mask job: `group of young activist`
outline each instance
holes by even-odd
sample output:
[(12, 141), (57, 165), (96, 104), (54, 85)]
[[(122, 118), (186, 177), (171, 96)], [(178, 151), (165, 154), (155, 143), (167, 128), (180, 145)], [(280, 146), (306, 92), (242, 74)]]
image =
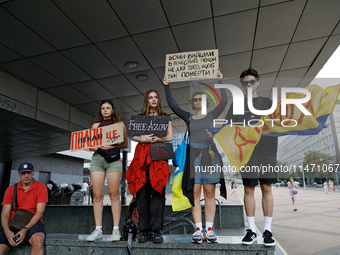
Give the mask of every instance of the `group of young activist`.
[[(197, 168), (214, 165), (223, 166), (222, 159), (217, 149), (209, 129), (213, 128), (213, 120), (219, 117), (227, 105), (228, 99), (226, 89), (221, 89), (221, 103), (212, 110), (206, 114), (202, 113), (204, 92), (195, 92), (190, 99), (190, 105), (194, 113), (183, 110), (175, 103), (166, 76), (163, 80), (167, 102), (174, 113), (184, 120), (187, 126), (188, 142), (182, 187), (183, 193), (188, 199), (191, 205), (191, 212), (196, 228), (192, 236), (192, 242), (200, 244), (204, 241), (208, 243), (217, 243), (217, 237), (213, 230), (216, 206), (215, 201), (215, 185), (220, 182), (220, 195), (226, 199), (226, 190), (223, 172), (196, 171)], [(145, 93), (141, 116), (161, 116), (169, 118), (165, 136), (157, 136), (153, 134), (137, 135), (131, 135), (131, 139), (138, 143), (135, 150), (134, 157), (127, 171), (126, 176), (130, 193), (135, 196), (139, 218), (138, 227), (141, 234), (137, 240), (142, 243), (149, 241), (156, 243), (164, 242), (162, 231), (165, 202), (165, 187), (168, 181), (169, 173), (168, 159), (153, 159), (151, 149), (155, 144), (171, 142), (173, 135), (171, 120), (169, 115), (163, 111), (161, 99), (157, 90), (150, 90)], [(95, 146), (90, 149), (93, 153), (90, 170), (94, 198), (93, 203), (93, 209), (95, 224), (95, 229), (85, 240), (90, 242), (102, 240), (102, 220), (105, 177), (107, 180), (113, 220), (112, 241), (119, 241), (121, 234), (119, 228), (121, 213), (121, 205), (119, 195), (119, 189), (122, 176), (122, 164), (120, 158), (120, 150), (128, 147), (128, 132), (123, 124), (123, 133), (124, 139), (123, 143), (104, 146)], [(273, 200), (271, 188), (271, 184), (276, 182), (277, 176), (273, 173), (260, 175), (256, 172), (252, 173), (242, 173), (245, 194), (244, 199), (245, 209), (249, 228), (242, 240), (242, 244), (250, 245), (256, 240), (254, 191), (256, 185), (260, 182), (262, 194), (262, 202), (265, 221), (263, 233), (264, 245), (273, 247), (275, 243), (271, 231), (271, 225), (273, 210)], [(14, 210), (11, 206), (13, 198), (13, 194), (3, 202), (2, 224), (6, 228), (0, 234), (0, 247), (2, 251), (7, 251), (18, 244), (12, 239), (18, 235), (20, 242), (24, 239), (28, 231), (35, 228), (32, 224), (26, 225), (23, 231), (12, 232), (8, 227), (9, 213)], [(276, 165), (277, 138), (269, 137), (261, 137), (247, 165), (255, 165), (266, 164)], [(260, 78), (256, 70), (249, 68), (241, 73), (240, 80), (241, 86), (247, 92), (251, 88), (253, 101), (255, 108), (260, 110), (271, 108), (271, 99), (257, 96), (257, 89), (260, 83)], [(106, 100), (101, 103), (96, 120), (92, 127), (94, 129), (122, 122), (111, 100)], [(23, 194), (34, 187), (32, 178), (33, 166), (25, 165), (26, 169), (20, 168), (19, 175), (22, 179), (31, 178), (29, 183), (22, 190)], [(247, 101), (247, 97), (244, 101), (245, 115), (233, 116), (233, 104), (230, 108), (226, 118), (236, 121), (262, 116), (250, 116)], [(202, 212), (200, 204), (202, 185), (205, 203), (205, 231), (202, 225)], [(216, 76), (218, 83), (223, 83), (223, 76), (219, 69)], [(46, 232), (38, 229), (40, 241), (44, 238)], [(33, 223), (38, 225), (40, 217), (36, 216)], [(48, 202), (43, 198), (40, 203)]]
[[(220, 195), (226, 199), (225, 183), (222, 172), (196, 171), (197, 167), (216, 165), (224, 165), (215, 145), (211, 133), (207, 130), (213, 127), (213, 120), (219, 117), (227, 104), (228, 100), (226, 89), (221, 89), (221, 103), (207, 114), (202, 114), (203, 92), (196, 92), (191, 96), (190, 104), (194, 113), (183, 110), (175, 103), (166, 76), (163, 80), (167, 102), (174, 113), (184, 120), (187, 126), (188, 140), (187, 154), (182, 185), (183, 194), (187, 197), (191, 205), (191, 212), (196, 228), (191, 241), (199, 244), (205, 241), (209, 243), (217, 243), (217, 237), (213, 230), (216, 206), (215, 201), (215, 185), (220, 182)], [(130, 193), (135, 196), (139, 218), (138, 227), (141, 234), (137, 240), (142, 243), (149, 241), (161, 244), (164, 240), (162, 232), (165, 201), (165, 187), (168, 181), (169, 173), (168, 159), (153, 159), (151, 151), (153, 144), (172, 141), (172, 126), (170, 116), (163, 111), (161, 99), (157, 90), (150, 90), (145, 93), (141, 115), (148, 116), (163, 116), (168, 117), (168, 125), (167, 132), (162, 138), (153, 134), (141, 135), (132, 135), (131, 139), (138, 143), (136, 147), (134, 157), (127, 171), (126, 176)], [(102, 217), (104, 190), (104, 180), (106, 175), (108, 182), (113, 219), (112, 241), (120, 240), (119, 223), (120, 216), (119, 185), (121, 180), (122, 170), (120, 161), (109, 162), (105, 161), (105, 153), (115, 148), (122, 149), (127, 147), (127, 133), (124, 125), (124, 142), (118, 145), (96, 147), (90, 148), (94, 152), (91, 164), (91, 179), (93, 183), (95, 228), (91, 235), (87, 237), (87, 241), (102, 240)], [(255, 186), (260, 182), (263, 198), (262, 202), (265, 221), (263, 238), (265, 246), (272, 246), (276, 244), (272, 236), (271, 227), (273, 208), (273, 200), (271, 190), (271, 184), (276, 182), (277, 176), (273, 173), (261, 175), (254, 173), (241, 173), (245, 188), (245, 208), (249, 227), (242, 241), (243, 244), (250, 245), (256, 240), (255, 217), (255, 203), (254, 194)], [(270, 164), (276, 165), (277, 138), (262, 137), (255, 148), (253, 155), (249, 161), (248, 165)], [(247, 94), (248, 87), (252, 88), (253, 103), (258, 110), (271, 108), (271, 99), (257, 96), (257, 89), (260, 83), (260, 78), (256, 70), (250, 68), (242, 72), (240, 79), (241, 85)], [(116, 110), (111, 101), (102, 101), (96, 122), (92, 128), (114, 124), (122, 121), (116, 114)], [(245, 99), (245, 115), (236, 117), (232, 115), (233, 108), (232, 104), (226, 117), (236, 121), (253, 117), (248, 114), (249, 110)], [(205, 202), (205, 231), (202, 225), (202, 212), (200, 202), (202, 186)], [(223, 83), (223, 74), (218, 70), (217, 75), (218, 83)]]

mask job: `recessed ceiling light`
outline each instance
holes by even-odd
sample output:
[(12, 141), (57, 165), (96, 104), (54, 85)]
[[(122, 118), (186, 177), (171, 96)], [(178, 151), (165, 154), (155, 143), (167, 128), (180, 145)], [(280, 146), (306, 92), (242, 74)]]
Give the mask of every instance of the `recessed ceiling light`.
[(174, 116), (173, 121), (177, 121), (175, 122), (180, 121), (180, 118), (179, 117), (175, 117)]
[(139, 64), (137, 62), (133, 61), (130, 61), (126, 63), (125, 64), (126, 67), (131, 69), (136, 68)]
[(144, 74), (140, 74), (136, 76), (136, 80), (137, 79), (141, 81), (146, 81), (148, 79), (148, 75)]

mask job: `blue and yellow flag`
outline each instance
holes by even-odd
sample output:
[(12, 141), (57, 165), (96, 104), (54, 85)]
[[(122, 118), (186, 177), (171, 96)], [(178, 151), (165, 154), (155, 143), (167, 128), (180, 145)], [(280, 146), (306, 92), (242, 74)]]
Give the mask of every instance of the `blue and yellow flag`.
[[(232, 166), (235, 166), (238, 172), (241, 167), (246, 165), (249, 160), (254, 149), (261, 136), (302, 135), (313, 135), (317, 134), (322, 130), (327, 118), (334, 108), (338, 98), (340, 90), (340, 85), (328, 87), (324, 89), (317, 85), (310, 85), (305, 88), (311, 92), (311, 99), (303, 105), (312, 115), (306, 115), (302, 113), (300, 109), (293, 104), (288, 104), (286, 110), (286, 115), (281, 115), (281, 101), (279, 102), (275, 111), (271, 114), (263, 116), (258, 123), (250, 127), (247, 127), (227, 124), (218, 129), (209, 130), (214, 134), (214, 137), (223, 149)], [(295, 99), (305, 97), (301, 92), (287, 95), (287, 99)]]

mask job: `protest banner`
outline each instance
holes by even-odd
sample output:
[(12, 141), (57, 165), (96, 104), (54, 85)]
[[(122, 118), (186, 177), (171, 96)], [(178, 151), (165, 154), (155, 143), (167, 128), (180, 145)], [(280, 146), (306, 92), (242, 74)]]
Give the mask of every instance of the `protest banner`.
[(117, 144), (124, 142), (123, 124), (122, 122), (118, 123), (107, 126), (92, 129), (88, 129), (80, 131), (73, 132), (71, 135), (71, 141), (70, 150), (71, 152), (79, 150), (89, 149), (95, 146), (103, 146)]
[(216, 76), (219, 66), (218, 49), (214, 49), (212, 50), (208, 50), (188, 52), (169, 54), (166, 55), (165, 74), (168, 82), (173, 82), (194, 80), (201, 79), (209, 79), (216, 78)]
[(153, 134), (154, 136), (163, 137), (167, 135), (167, 131), (169, 122), (169, 117), (167, 116), (156, 116), (136, 115), (132, 115), (128, 126), (128, 136), (136, 136)]
[(176, 158), (174, 156), (173, 148), (171, 143), (166, 143), (160, 142), (162, 143), (156, 143), (150, 144), (150, 148), (151, 156), (152, 160), (165, 160), (172, 159)]

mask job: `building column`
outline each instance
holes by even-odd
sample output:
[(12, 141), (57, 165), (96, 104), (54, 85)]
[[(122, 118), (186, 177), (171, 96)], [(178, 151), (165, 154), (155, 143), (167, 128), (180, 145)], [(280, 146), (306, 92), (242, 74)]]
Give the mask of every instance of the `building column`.
[(12, 167), (12, 161), (9, 161), (5, 162), (0, 162), (0, 203), (2, 203), (5, 192), (8, 186), (9, 186), (11, 173)]

